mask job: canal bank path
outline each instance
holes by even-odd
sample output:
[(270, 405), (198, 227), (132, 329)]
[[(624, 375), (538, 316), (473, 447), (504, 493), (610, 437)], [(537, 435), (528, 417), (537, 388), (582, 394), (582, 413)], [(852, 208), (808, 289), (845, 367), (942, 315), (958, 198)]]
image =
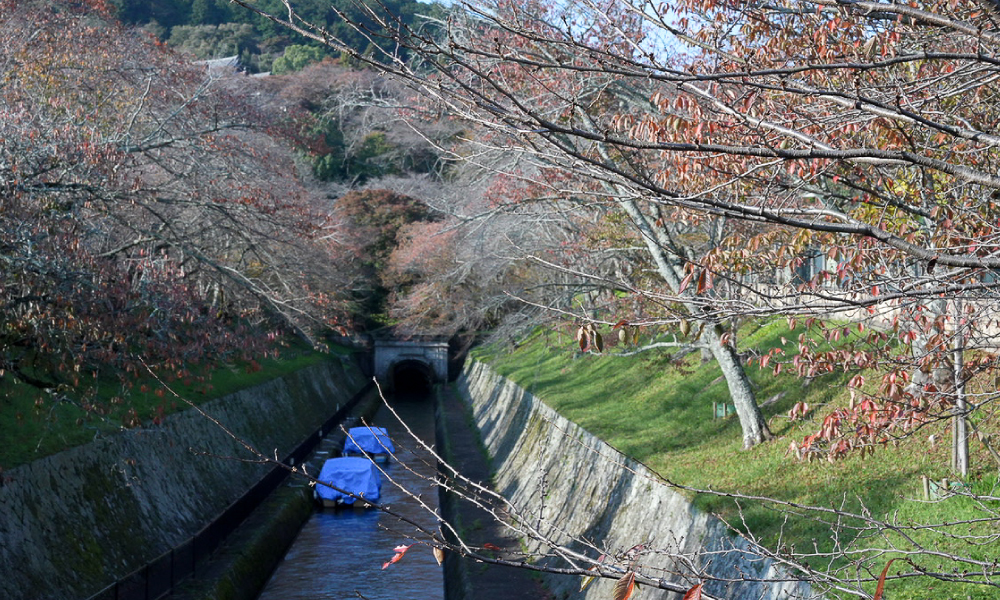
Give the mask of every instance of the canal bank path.
[[(542, 585), (533, 571), (515, 567), (480, 563), (468, 558), (449, 557), (456, 565), (448, 570), (446, 600), (551, 600), (555, 597)], [(470, 480), (489, 486), (492, 469), (477, 429), (473, 425), (469, 409), (451, 385), (439, 388), (440, 415), (439, 420), (439, 440), (446, 435), (447, 461)], [(493, 519), (486, 511), (467, 502), (452, 502), (450, 519), (459, 526), (468, 545), (481, 546), (488, 543), (517, 552), (521, 546), (519, 540)]]

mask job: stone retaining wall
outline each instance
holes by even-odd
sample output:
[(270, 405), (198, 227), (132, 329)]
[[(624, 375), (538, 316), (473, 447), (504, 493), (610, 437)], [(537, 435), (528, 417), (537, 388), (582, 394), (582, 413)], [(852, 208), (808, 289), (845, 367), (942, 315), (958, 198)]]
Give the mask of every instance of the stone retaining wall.
[[(732, 533), (717, 519), (692, 507), (685, 497), (660, 482), (658, 477), (639, 463), (629, 459), (583, 429), (563, 417), (522, 388), (500, 376), (481, 363), (468, 361), (456, 386), (472, 408), (474, 420), (493, 459), (495, 488), (524, 512), (526, 517), (556, 542), (596, 558), (597, 553), (572, 540), (586, 538), (612, 554), (645, 542), (662, 552), (642, 557), (643, 570), (672, 580), (686, 588), (698, 582), (671, 573), (691, 573), (690, 568), (675, 564), (668, 555), (682, 553), (696, 556), (696, 568), (705, 568), (721, 577), (776, 577), (773, 564), (748, 553), (746, 541)], [(739, 581), (730, 583), (706, 582), (705, 592), (717, 598), (767, 600), (811, 597), (807, 586), (797, 582), (765, 584)], [(581, 578), (549, 575), (544, 583), (560, 599), (604, 599), (612, 597), (613, 579), (601, 579), (580, 592)], [(679, 598), (675, 593), (643, 587), (640, 598)], [(528, 551), (545, 552), (545, 547), (528, 542)], [(552, 559), (552, 566), (568, 567), (567, 563)]]
[[(268, 472), (266, 466), (236, 459), (251, 459), (251, 454), (212, 420), (193, 409), (168, 417), (162, 425), (124, 431), (5, 472), (6, 479), (0, 490), (0, 598), (11, 600), (74, 600), (86, 598), (192, 537)], [(202, 405), (202, 409), (235, 435), (270, 456), (285, 456), (367, 383), (351, 362), (326, 362)]]

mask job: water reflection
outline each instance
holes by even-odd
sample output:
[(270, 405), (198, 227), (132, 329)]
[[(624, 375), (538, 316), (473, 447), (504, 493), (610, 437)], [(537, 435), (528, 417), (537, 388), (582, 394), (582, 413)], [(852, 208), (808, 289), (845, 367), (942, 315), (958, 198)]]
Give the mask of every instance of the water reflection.
[[(413, 526), (381, 511), (318, 509), (303, 527), (298, 537), (260, 595), (259, 600), (351, 599), (394, 600), (401, 598), (444, 599), (442, 571), (428, 547), (415, 546), (398, 562), (383, 570), (381, 565), (392, 557), (394, 547), (413, 542), (406, 536), (415, 534)], [(417, 503), (394, 485), (389, 478), (420, 495), (421, 500), (432, 508), (437, 508), (437, 493), (432, 484), (418, 476), (433, 477), (435, 464), (429, 454), (415, 444), (387, 410), (383, 409), (373, 419), (373, 425), (386, 427), (396, 447), (398, 460), (414, 469), (418, 474), (411, 473), (394, 459), (384, 466), (388, 477), (383, 476), (382, 501), (394, 511), (431, 529), (436, 527), (435, 521)], [(417, 436), (433, 444), (434, 437), (433, 404), (428, 397), (391, 399), (394, 409)]]

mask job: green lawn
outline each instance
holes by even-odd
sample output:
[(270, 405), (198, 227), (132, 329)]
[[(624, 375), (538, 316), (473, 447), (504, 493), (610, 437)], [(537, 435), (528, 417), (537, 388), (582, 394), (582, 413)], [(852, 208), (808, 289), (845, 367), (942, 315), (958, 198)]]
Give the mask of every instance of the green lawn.
[[(972, 502), (958, 497), (930, 504), (921, 500), (921, 475), (938, 479), (949, 476), (949, 446), (943, 443), (931, 448), (928, 429), (900, 444), (879, 449), (873, 457), (852, 456), (832, 464), (825, 461), (800, 462), (788, 453), (789, 443), (814, 432), (832, 408), (848, 403), (847, 374), (830, 374), (807, 381), (750, 367), (749, 373), (775, 439), (748, 451), (741, 450), (741, 433), (736, 417), (714, 418), (712, 404), (727, 399), (727, 387), (713, 361), (704, 362), (696, 352), (674, 361), (670, 351), (656, 350), (629, 357), (614, 356), (615, 347), (600, 355), (578, 353), (571, 332), (550, 330), (538, 332), (515, 349), (497, 346), (480, 348), (475, 356), (537, 395), (557, 411), (673, 482), (694, 488), (742, 492), (806, 505), (836, 507), (880, 516), (895, 513), (901, 523), (949, 522), (985, 516)], [(736, 523), (742, 521), (751, 532), (773, 542), (781, 534), (785, 544), (829, 550), (833, 545), (829, 525), (812, 519), (793, 517), (765, 503), (743, 502), (744, 514), (740, 518), (732, 500), (711, 494), (691, 494), (694, 504)], [(888, 581), (886, 598), (1000, 598), (1000, 590), (983, 586), (945, 585), (924, 578)], [(795, 338), (782, 320), (752, 324), (741, 329), (740, 349), (765, 351), (781, 343), (781, 338)], [(997, 480), (997, 466), (984, 454), (976, 452), (972, 463), (977, 472), (969, 479), (973, 489), (988, 494)], [(970, 550), (966, 543), (958, 539), (916, 532), (917, 540), (939, 551)], [(813, 407), (808, 419), (793, 423), (786, 416), (793, 404), (801, 400)], [(971, 551), (980, 558), (995, 559), (1000, 552), (995, 542)], [(1000, 518), (974, 529), (974, 533), (996, 534)], [(871, 564), (877, 575), (890, 553)], [(925, 566), (934, 567), (937, 561), (924, 560)], [(967, 534), (967, 527), (952, 534)]]
[(317, 352), (294, 342), (281, 352), (280, 358), (255, 361), (230, 362), (210, 370), (196, 368), (183, 375), (162, 375), (159, 380), (149, 377), (124, 390), (117, 377), (102, 375), (81, 376), (79, 384), (58, 394), (45, 393), (10, 376), (0, 378), (0, 477), (3, 471), (93, 440), (98, 436), (134, 426), (138, 423), (148, 423), (174, 412), (190, 408), (184, 400), (199, 404), (332, 358), (336, 355), (346, 353), (348, 349), (333, 347), (330, 354)]

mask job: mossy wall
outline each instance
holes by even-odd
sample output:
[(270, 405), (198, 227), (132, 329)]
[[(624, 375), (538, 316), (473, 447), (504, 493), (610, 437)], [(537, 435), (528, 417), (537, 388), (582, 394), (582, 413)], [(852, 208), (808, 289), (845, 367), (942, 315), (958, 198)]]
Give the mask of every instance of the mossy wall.
[[(522, 517), (556, 542), (595, 559), (600, 553), (573, 540), (589, 539), (606, 554), (614, 555), (643, 542), (655, 551), (642, 557), (643, 571), (674, 582), (686, 589), (699, 581), (682, 576), (693, 572), (691, 566), (676, 562), (670, 557), (681, 555), (694, 556), (693, 566), (734, 582), (706, 581), (705, 592), (719, 598), (769, 600), (810, 597), (808, 586), (795, 582), (764, 584), (740, 579), (777, 578), (777, 566), (751, 552), (745, 539), (733, 535), (719, 520), (694, 508), (685, 497), (668, 487), (653, 473), (563, 417), (528, 392), (493, 372), (484, 364), (468, 360), (456, 386), (471, 407), (474, 419), (494, 463), (494, 488), (520, 508)], [(551, 574), (545, 578), (545, 585), (560, 599), (604, 599), (612, 597), (613, 579), (598, 580), (581, 592), (579, 578)], [(675, 593), (642, 586), (641, 596), (644, 600), (681, 597)], [(546, 553), (550, 548), (529, 541), (528, 551)], [(553, 558), (552, 566), (565, 567), (570, 565)]]
[(200, 411), (193, 409), (168, 417), (163, 424), (125, 431), (8, 471), (0, 492), (0, 598), (11, 600), (75, 600), (88, 597), (193, 536), (261, 478), (270, 467), (245, 460), (254, 458), (239, 440), (245, 441), (270, 457), (284, 457), (367, 383), (352, 362), (327, 362), (205, 404)]

